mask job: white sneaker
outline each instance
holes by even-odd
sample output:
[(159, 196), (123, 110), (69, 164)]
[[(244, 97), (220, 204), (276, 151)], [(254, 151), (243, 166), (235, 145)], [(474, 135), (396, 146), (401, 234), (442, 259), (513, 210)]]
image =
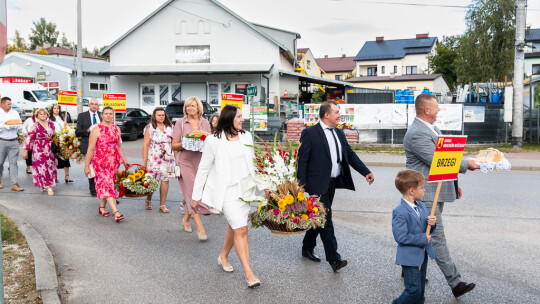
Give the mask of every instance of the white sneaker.
[(210, 210), (212, 214), (219, 214), (222, 213), (218, 210), (212, 207), (210, 207)]

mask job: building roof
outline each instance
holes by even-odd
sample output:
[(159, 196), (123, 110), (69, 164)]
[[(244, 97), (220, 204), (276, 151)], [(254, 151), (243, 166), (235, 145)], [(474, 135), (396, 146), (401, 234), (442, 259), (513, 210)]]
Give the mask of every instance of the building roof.
[(355, 61), (353, 56), (346, 57), (342, 56), (343, 57), (321, 58), (317, 58), (316, 61), (317, 64), (323, 71), (332, 73), (333, 72), (351, 72), (355, 69), (356, 65)]
[(298, 77), (299, 80), (306, 81), (310, 83), (313, 83), (325, 85), (341, 87), (350, 87), (353, 85), (352, 84), (344, 81), (340, 81), (326, 78), (309, 75), (304, 74), (295, 72), (287, 71), (283, 70), (279, 70), (280, 75), (287, 75), (291, 76)]
[(536, 28), (538, 29), (530, 29), (530, 30), (526, 32), (526, 36), (525, 40), (528, 41), (540, 41), (540, 28)]
[(252, 24), (256, 26), (262, 27), (270, 29), (287, 33), (292, 34), (297, 36), (297, 38), (301, 38), (301, 35), (299, 33), (291, 31), (278, 28), (273, 27), (266, 25), (261, 24), (252, 22), (249, 22)]
[(433, 80), (439, 77), (444, 77), (443, 74), (414, 74), (412, 75), (406, 75), (396, 76), (392, 78), (389, 76), (374, 76), (356, 77), (348, 79), (345, 81), (354, 83), (365, 82), (379, 82), (402, 81), (416, 81), (429, 80)]
[(404, 57), (408, 54), (419, 54), (431, 52), (437, 40), (437, 37), (429, 37), (425, 38), (402, 39), (394, 40), (369, 41), (364, 44), (362, 48), (354, 59), (356, 61), (390, 59), (399, 59)]
[[(77, 50), (72, 50), (67, 48), (59, 47), (49, 47), (44, 49), (47, 51), (48, 55), (60, 55), (76, 57), (77, 56), (76, 51)], [(107, 60), (104, 58), (100, 57), (89, 54), (84, 53), (82, 54), (83, 58), (94, 59), (103, 60)], [(36, 54), (38, 50), (30, 50), (32, 51), (27, 51), (27, 53)]]
[(196, 63), (192, 64), (186, 64), (140, 65), (116, 65), (112, 66), (108, 69), (101, 72), (102, 75), (200, 75), (223, 74), (256, 74), (269, 73), (273, 67), (273, 63), (209, 63), (199, 64)]
[[(294, 56), (291, 50), (263, 31), (259, 29), (254, 25), (238, 15), (234, 12), (219, 2), (215, 0), (209, 0), (233, 16), (237, 18), (246, 25), (266, 38), (278, 46), (291, 56), (290, 60), (294, 60)], [(99, 55), (104, 55), (108, 54), (111, 49), (122, 40), (163, 9), (170, 4), (176, 0), (168, 0), (159, 7), (138, 23), (132, 28), (102, 51)]]
[[(71, 58), (65, 57), (59, 57), (47, 55), (42, 55), (27, 53), (13, 52), (6, 55), (6, 59), (12, 56), (18, 57), (30, 61), (32, 61), (59, 69), (63, 70), (70, 73), (77, 70), (76, 57)], [(82, 58), (82, 71), (88, 73), (99, 74), (99, 72), (103, 71), (109, 68), (110, 64), (106, 61), (100, 61)]]

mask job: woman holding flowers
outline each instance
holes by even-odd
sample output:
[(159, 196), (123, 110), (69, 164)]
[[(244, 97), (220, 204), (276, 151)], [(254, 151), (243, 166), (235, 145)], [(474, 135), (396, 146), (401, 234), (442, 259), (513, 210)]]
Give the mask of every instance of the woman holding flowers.
[(41, 192), (43, 192), (47, 189), (48, 195), (53, 196), (54, 193), (52, 188), (56, 185), (55, 181), (57, 172), (57, 160), (51, 149), (52, 143), (55, 136), (54, 125), (52, 122), (47, 121), (48, 117), (48, 113), (46, 109), (39, 109), (35, 111), (35, 116), (38, 121), (31, 126), (25, 142), (25, 150), (23, 153), (23, 158), (28, 160), (28, 152), (32, 150), (32, 175), (34, 184), (36, 187), (40, 187)]
[(123, 163), (128, 168), (129, 164), (125, 157), (120, 140), (120, 129), (113, 123), (114, 111), (112, 107), (104, 107), (102, 114), (102, 122), (92, 129), (90, 134), (89, 145), (86, 156), (84, 172), (87, 176), (91, 174), (90, 165), (91, 162), (95, 173), (95, 185), (97, 197), (101, 200), (98, 213), (106, 217), (110, 215), (106, 210), (106, 202), (112, 210), (116, 222), (119, 222), (125, 218), (117, 209), (117, 205), (116, 200), (118, 196), (115, 186), (116, 177), (119, 166)]
[(202, 241), (207, 241), (207, 236), (204, 227), (202, 223), (201, 214), (207, 215), (210, 214), (209, 208), (204, 204), (199, 204), (196, 209), (191, 206), (193, 188), (194, 182), (202, 155), (201, 151), (192, 151), (184, 149), (182, 142), (182, 138), (194, 131), (203, 131), (210, 132), (210, 126), (208, 120), (202, 117), (203, 111), (203, 105), (199, 98), (193, 96), (186, 99), (183, 110), (185, 115), (182, 119), (176, 122), (172, 136), (173, 140), (172, 144), (173, 150), (178, 151), (176, 154), (176, 163), (181, 167), (181, 176), (179, 180), (180, 187), (187, 207), (183, 221), (185, 232), (193, 232), (189, 222), (192, 215), (196, 224), (198, 237)]
[[(53, 122), (55, 127), (55, 131), (56, 133), (60, 132), (69, 126), (67, 122), (64, 118), (64, 116), (60, 109), (60, 107), (58, 104), (54, 104), (49, 111), (49, 120)], [(74, 182), (70, 178), (69, 173), (70, 163), (69, 159), (63, 159), (56, 155), (58, 164), (57, 169), (64, 169), (65, 175), (65, 183)], [(58, 177), (56, 180), (58, 181)]]
[(242, 130), (242, 111), (236, 106), (228, 105), (223, 108), (220, 116), (216, 132), (208, 137), (199, 167), (195, 181), (191, 204), (193, 208), (197, 208), (201, 201), (207, 202), (217, 209), (223, 212), (229, 223), (225, 235), (225, 240), (217, 262), (226, 271), (232, 273), (233, 269), (228, 260), (230, 250), (234, 247), (244, 269), (246, 279), (249, 288), (260, 286), (260, 281), (251, 270), (248, 237), (248, 216), (250, 209), (250, 204), (243, 201), (255, 199), (255, 189), (264, 190), (269, 197), (270, 193), (265, 185), (255, 176), (253, 142), (251, 134)]
[[(143, 148), (142, 152), (143, 156), (143, 160), (142, 167), (148, 171), (160, 184), (160, 203), (159, 210), (164, 213), (170, 213), (165, 204), (169, 187), (169, 179), (168, 168), (174, 167), (175, 163), (172, 148), (172, 138), (173, 130), (171, 121), (163, 108), (159, 107), (154, 110), (149, 124), (145, 127)], [(152, 201), (153, 191), (146, 197), (146, 210), (152, 210)]]

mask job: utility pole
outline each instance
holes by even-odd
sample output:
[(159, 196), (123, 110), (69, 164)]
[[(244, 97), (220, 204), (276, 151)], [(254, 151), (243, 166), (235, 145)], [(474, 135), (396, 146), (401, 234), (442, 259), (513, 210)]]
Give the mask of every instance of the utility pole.
[(525, 19), (526, 13), (525, 9), (526, 5), (526, 0), (516, 0), (516, 20), (515, 43), (514, 77), (513, 119), (512, 122), (512, 148), (517, 149), (522, 149), (523, 139), (523, 93), (524, 71), (524, 59), (525, 37)]
[(81, 17), (81, 0), (77, 0), (77, 72), (76, 77), (77, 77), (76, 81), (77, 89), (77, 111), (79, 114), (83, 112), (83, 105), (82, 96), (83, 92), (82, 85), (82, 40)]

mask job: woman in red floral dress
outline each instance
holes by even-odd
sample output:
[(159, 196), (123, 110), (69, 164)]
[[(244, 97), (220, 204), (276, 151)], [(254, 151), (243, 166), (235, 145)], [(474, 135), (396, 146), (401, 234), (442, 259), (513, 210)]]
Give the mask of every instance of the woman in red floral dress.
[(98, 211), (98, 213), (106, 217), (110, 215), (106, 210), (106, 203), (108, 203), (117, 223), (125, 217), (117, 211), (116, 201), (118, 194), (115, 187), (115, 182), (118, 169), (122, 163), (127, 167), (129, 164), (125, 157), (120, 140), (120, 132), (117, 126), (114, 124), (113, 119), (115, 114), (113, 108), (106, 106), (103, 110), (102, 122), (92, 129), (89, 140), (89, 144), (84, 171), (87, 176), (91, 173), (90, 166), (91, 162), (95, 173), (95, 183), (97, 196), (101, 201)]

